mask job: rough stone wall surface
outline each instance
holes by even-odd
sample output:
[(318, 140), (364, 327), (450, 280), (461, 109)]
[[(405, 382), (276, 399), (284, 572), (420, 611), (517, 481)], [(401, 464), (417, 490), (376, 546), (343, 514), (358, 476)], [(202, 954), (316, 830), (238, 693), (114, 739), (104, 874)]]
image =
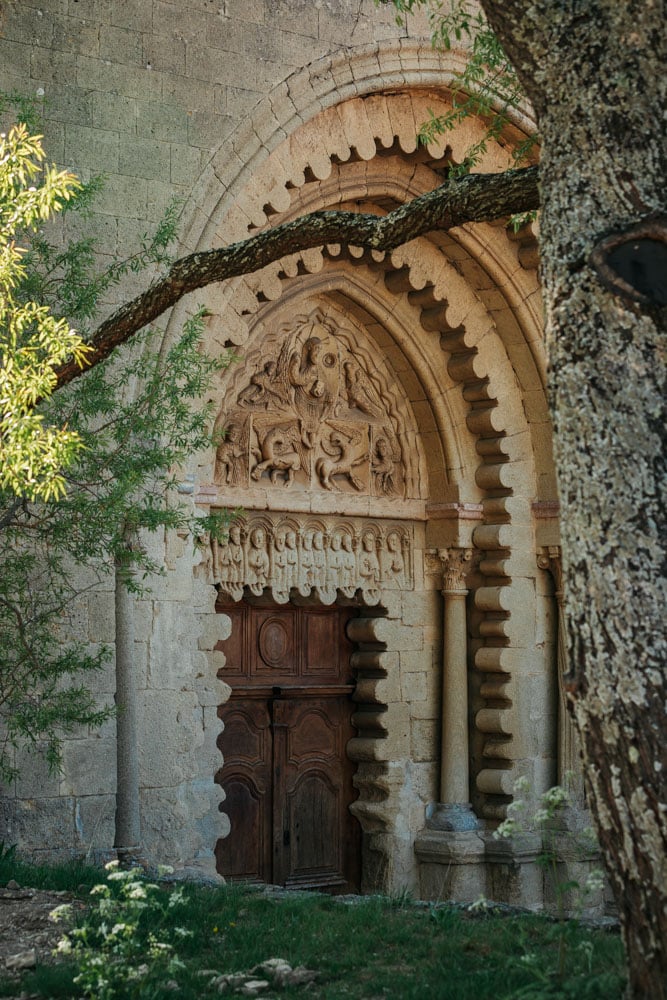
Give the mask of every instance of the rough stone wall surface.
[[(340, 49), (405, 35), (395, 24), (392, 9), (376, 8), (371, 0), (227, 0), (188, 0), (171, 3), (153, 0), (9, 0), (0, 11), (0, 88), (34, 97), (43, 108), (45, 144), (49, 158), (86, 178), (102, 173), (105, 177), (104, 190), (97, 203), (92, 231), (104, 255), (127, 255), (156, 223), (173, 197), (187, 198), (204, 165), (263, 97), (298, 67)], [(114, 303), (125, 299), (134, 286), (130, 280), (115, 292)], [(143, 287), (145, 279), (141, 276), (134, 287)]]

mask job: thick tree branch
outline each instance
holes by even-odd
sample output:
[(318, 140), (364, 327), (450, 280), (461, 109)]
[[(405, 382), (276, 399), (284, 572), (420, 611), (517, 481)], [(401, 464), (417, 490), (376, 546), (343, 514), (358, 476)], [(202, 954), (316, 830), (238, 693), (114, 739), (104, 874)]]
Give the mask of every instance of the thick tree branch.
[[(495, 174), (474, 174), (450, 181), (383, 216), (339, 211), (316, 212), (261, 232), (255, 236), (222, 248), (189, 255), (176, 261), (165, 276), (118, 310), (98, 327), (93, 336), (86, 368), (103, 360), (118, 346), (190, 292), (216, 282), (253, 272), (289, 254), (330, 243), (337, 243), (387, 251), (434, 230), (445, 230), (469, 222), (491, 221), (510, 214), (539, 208), (537, 166)], [(71, 361), (57, 370), (57, 389), (86, 371)]]

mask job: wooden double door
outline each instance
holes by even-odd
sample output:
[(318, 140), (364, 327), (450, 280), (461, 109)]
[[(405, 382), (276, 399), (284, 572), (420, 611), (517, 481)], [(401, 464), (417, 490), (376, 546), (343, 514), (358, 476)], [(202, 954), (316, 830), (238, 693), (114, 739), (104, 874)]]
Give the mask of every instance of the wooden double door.
[(216, 778), (224, 788), (225, 799), (220, 808), (231, 818), (231, 833), (216, 844), (217, 869), (225, 877), (337, 892), (357, 892), (360, 878), (360, 827), (348, 809), (355, 796), (352, 782), (353, 768), (345, 749), (354, 732), (350, 719), (352, 714), (350, 662), (351, 646), (344, 631), (352, 611), (341, 608), (309, 608), (242, 601), (231, 605), (219, 603), (217, 609), (232, 618), (231, 637), (217, 646), (225, 652), (226, 665), (219, 675), (232, 687), (231, 699), (218, 710), (225, 727), (218, 740), (224, 762)]

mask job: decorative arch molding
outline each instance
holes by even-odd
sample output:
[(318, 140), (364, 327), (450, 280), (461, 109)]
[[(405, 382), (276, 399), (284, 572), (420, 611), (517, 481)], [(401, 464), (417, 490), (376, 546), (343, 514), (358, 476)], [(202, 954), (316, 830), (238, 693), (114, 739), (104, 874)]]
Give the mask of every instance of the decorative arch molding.
[[(341, 106), (331, 107), (288, 139), (259, 167), (248, 188), (235, 199), (231, 209), (226, 195), (220, 198), (201, 237), (198, 249), (244, 237), (280, 212), (280, 221), (295, 217), (305, 209), (339, 207), (349, 201), (360, 203), (359, 190), (365, 185), (374, 185), (377, 191), (368, 193), (375, 198), (384, 183), (398, 203), (437, 186), (443, 180), (437, 170), (463, 156), (468, 143), (482, 134), (482, 126), (472, 124), (445, 149), (443, 145), (416, 150), (415, 131), (431, 107), (447, 109), (447, 103), (441, 93), (420, 91), (388, 95), (376, 94), (366, 100), (352, 99), (342, 115)], [(517, 377), (531, 421), (530, 430), (540, 444), (532, 449), (538, 461), (545, 454), (544, 466), (539, 474), (546, 500), (556, 495), (549, 443), (549, 420), (544, 392), (545, 362), (541, 333), (541, 303), (535, 267), (534, 235), (528, 230), (512, 238), (500, 226), (476, 225), (418, 241), (421, 250), (435, 248), (441, 266), (446, 265), (449, 284), (466, 286), (476, 292), (475, 306), (489, 315)], [(245, 314), (257, 292), (271, 299), (280, 265), (276, 264), (249, 278), (240, 278), (207, 293), (207, 305), (213, 312), (224, 313), (228, 339), (240, 344), (245, 338)], [(508, 152), (498, 147), (489, 151), (483, 169), (502, 169), (511, 162)], [(356, 187), (341, 192), (340, 176), (357, 172)], [(403, 177), (397, 182), (397, 166), (404, 164)]]
[[(497, 226), (473, 226), (421, 240), (388, 254), (332, 246), (299, 254), (208, 293), (211, 343), (250, 345), (257, 326), (271, 322), (282, 308), (301, 309), (301, 301), (339, 305), (370, 318), (376, 342), (391, 354), (398, 379), (416, 386), (410, 399), (440, 442), (439, 471), (430, 465), (431, 498), (420, 519), (437, 548), (440, 521), (467, 515), (480, 518), (471, 537), (480, 554), (475, 584), (475, 667), (478, 673), (481, 707), (474, 717), (482, 762), (476, 773), (476, 802), (483, 816), (501, 817), (512, 790), (511, 768), (539, 755), (536, 738), (521, 731), (522, 707), (535, 666), (525, 635), (525, 609), (534, 603), (534, 540), (531, 505), (537, 499), (554, 497), (539, 329), (533, 235), (526, 231), (515, 241)], [(417, 150), (414, 140), (415, 123), (423, 119), (427, 101), (444, 101), (442, 89), (356, 98), (322, 112), (257, 163), (250, 187), (239, 192), (233, 207), (224, 193), (201, 231), (200, 246), (241, 237), (279, 213), (284, 219), (308, 210), (363, 200), (364, 210), (385, 210), (380, 197), (401, 201), (441, 182), (437, 169), (455, 153), (450, 149)], [(378, 787), (391, 788), (392, 764), (385, 754), (380, 722), (377, 739), (370, 728), (355, 759), (366, 762), (359, 774), (359, 816), (369, 811), (367, 830), (386, 835), (395, 791), (379, 794)], [(378, 706), (376, 716), (390, 726), (391, 705), (382, 695), (383, 677), (369, 672), (366, 687), (379, 686), (368, 702)], [(495, 149), (487, 169), (504, 166), (505, 151)], [(200, 501), (221, 502), (212, 485), (200, 491)], [(379, 616), (369, 628), (382, 631), (396, 625)], [(386, 801), (380, 822), (373, 803)], [(375, 636), (376, 652), (392, 649)]]
[[(437, 94), (448, 95), (451, 83), (465, 67), (468, 56), (464, 50), (453, 49), (442, 52), (414, 39), (381, 41), (324, 57), (295, 72), (273, 88), (220, 146), (202, 172), (184, 209), (185, 223), (184, 248), (193, 250), (213, 244), (212, 224), (233, 205), (270, 154), (289, 137), (293, 148), (295, 132), (326, 110), (358, 97), (368, 98), (386, 91), (428, 89)], [(536, 130), (531, 108), (526, 105), (510, 112), (514, 134), (506, 137), (515, 141)], [(401, 124), (403, 150), (409, 154), (416, 149), (415, 135), (422, 120), (413, 118)], [(300, 174), (292, 168), (291, 148), (280, 153), (293, 184), (299, 186)], [(275, 173), (278, 192), (282, 186), (281, 167), (274, 167), (267, 174)], [(304, 144), (313, 155), (319, 151), (316, 143), (309, 146), (304, 135)], [(371, 150), (367, 144), (360, 144), (362, 149)]]

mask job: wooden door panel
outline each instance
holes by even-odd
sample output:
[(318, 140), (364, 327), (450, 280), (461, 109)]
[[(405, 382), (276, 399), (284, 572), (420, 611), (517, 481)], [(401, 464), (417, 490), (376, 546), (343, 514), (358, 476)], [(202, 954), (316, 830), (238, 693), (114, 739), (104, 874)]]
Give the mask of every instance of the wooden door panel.
[(288, 788), (285, 804), (286, 827), (289, 831), (284, 881), (286, 885), (344, 885), (346, 881), (341, 848), (341, 829), (342, 787), (333, 785), (327, 772), (311, 769), (305, 774), (298, 774), (292, 786)]
[(292, 682), (298, 677), (297, 618), (292, 608), (262, 609), (253, 608), (250, 619), (250, 640), (253, 644), (250, 657), (251, 669), (250, 674), (255, 683), (276, 685)]
[(274, 725), (279, 724), (287, 726), (286, 762), (297, 768), (312, 760), (331, 761), (339, 755), (337, 706), (334, 699), (318, 699), (305, 697), (295, 701), (278, 701), (274, 703)]
[[(233, 682), (231, 700), (219, 710), (226, 727), (218, 741), (225, 761), (217, 777), (227, 793), (220, 809), (230, 814), (231, 834), (215, 846), (218, 869), (223, 875), (335, 891), (358, 890), (360, 838), (359, 824), (349, 812), (349, 804), (355, 797), (352, 783), (353, 767), (346, 754), (347, 741), (354, 735), (349, 694), (351, 645), (343, 633), (351, 610), (299, 608), (292, 606), (259, 606), (241, 602), (233, 607), (233, 626), (231, 638), (220, 644), (229, 664), (220, 675)], [(219, 610), (230, 613), (227, 607), (220, 605)]]
[(229, 835), (218, 840), (215, 850), (217, 870), (228, 877), (262, 882), (271, 881), (270, 846), (270, 810), (267, 806), (267, 792), (258, 787), (251, 774), (237, 773), (225, 774), (224, 783), (226, 797), (221, 807), (230, 817), (231, 827)]
[(259, 765), (265, 784), (271, 784), (271, 738), (270, 729), (271, 721), (267, 704), (262, 701), (250, 700), (246, 701), (229, 701), (222, 709), (220, 715), (225, 726), (217, 741), (223, 754), (223, 761), (226, 752), (231, 755), (234, 762), (252, 766)]
[(303, 674), (315, 680), (337, 679), (339, 674), (338, 651), (338, 644), (340, 637), (340, 620), (338, 614), (315, 613), (308, 616), (304, 621)]
[(249, 669), (245, 654), (245, 632), (246, 616), (241, 605), (236, 606), (223, 606), (218, 609), (231, 618), (231, 632), (228, 638), (224, 640), (220, 640), (215, 644), (214, 649), (224, 651), (225, 659), (225, 666), (218, 672), (218, 676), (227, 681), (236, 681), (248, 675)]
[(231, 701), (222, 706), (219, 713), (224, 723), (224, 729), (217, 740), (223, 755), (223, 767), (216, 777), (224, 787), (225, 799), (220, 808), (229, 816), (231, 827), (228, 836), (219, 840), (215, 848), (217, 870), (231, 878), (271, 881), (271, 822), (273, 782), (271, 719), (267, 704), (264, 700), (248, 699), (241, 701)]
[(274, 701), (274, 864), (279, 872), (281, 883), (346, 888), (349, 880), (344, 868), (342, 845), (351, 817), (348, 808), (351, 785), (342, 724), (346, 710), (349, 718), (350, 706), (347, 698), (304, 697)]

